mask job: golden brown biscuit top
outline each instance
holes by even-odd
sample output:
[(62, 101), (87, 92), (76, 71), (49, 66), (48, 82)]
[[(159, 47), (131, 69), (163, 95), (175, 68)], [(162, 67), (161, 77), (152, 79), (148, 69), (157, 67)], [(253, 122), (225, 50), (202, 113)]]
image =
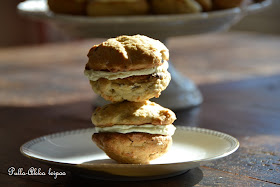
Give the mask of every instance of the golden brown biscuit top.
[(89, 61), (86, 65), (86, 69), (91, 69), (97, 71), (108, 71), (112, 72), (127, 71), (144, 69), (151, 68), (161, 65), (164, 60), (169, 60), (169, 52), (165, 45), (159, 41), (142, 35), (135, 35), (133, 36), (120, 36), (116, 38), (112, 38), (98, 45), (94, 45), (90, 50), (88, 54)]
[(168, 125), (173, 123), (176, 119), (174, 112), (157, 104), (153, 102), (148, 101), (138, 102), (129, 102), (125, 101), (120, 103), (114, 103), (103, 106), (96, 109), (92, 116), (92, 122), (95, 126), (100, 127), (106, 127), (116, 125), (140, 125), (144, 124), (163, 125)]

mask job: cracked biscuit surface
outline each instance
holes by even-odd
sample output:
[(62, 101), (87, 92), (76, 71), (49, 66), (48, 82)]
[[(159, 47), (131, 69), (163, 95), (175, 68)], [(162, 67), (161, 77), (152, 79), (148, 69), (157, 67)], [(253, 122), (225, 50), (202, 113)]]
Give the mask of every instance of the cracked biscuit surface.
[(152, 68), (156, 66), (162, 65), (163, 61), (168, 60), (169, 58), (169, 52), (165, 45), (158, 41), (143, 35), (125, 36), (125, 35), (110, 39), (98, 45), (94, 45), (90, 50), (88, 54), (89, 61), (86, 65), (86, 70), (105, 71), (115, 72), (124, 71), (128, 71)]
[(116, 102), (120, 102), (125, 100), (137, 102), (148, 100), (155, 97), (158, 98), (163, 90), (165, 90), (171, 80), (171, 76), (169, 72), (166, 71), (160, 74), (151, 75), (133, 76), (122, 79), (110, 80), (103, 78), (101, 78), (96, 81), (90, 81), (91, 86), (94, 92), (100, 95), (105, 99), (109, 101)]
[(125, 102), (118, 103), (108, 104), (102, 107), (97, 108), (92, 115), (92, 122), (95, 126), (100, 127), (109, 127), (115, 125), (141, 125), (145, 124), (160, 125), (167, 125), (171, 124), (176, 120), (176, 116), (174, 112), (155, 103), (150, 101), (136, 102), (131, 102), (123, 101)]
[(172, 144), (172, 140), (171, 136), (156, 135), (152, 134), (144, 133), (130, 133), (126, 134), (116, 133), (96, 133), (92, 135), (92, 139), (100, 149), (101, 149), (111, 158), (116, 161), (120, 163), (139, 164), (148, 164), (152, 160), (156, 159), (164, 154), (168, 151)]

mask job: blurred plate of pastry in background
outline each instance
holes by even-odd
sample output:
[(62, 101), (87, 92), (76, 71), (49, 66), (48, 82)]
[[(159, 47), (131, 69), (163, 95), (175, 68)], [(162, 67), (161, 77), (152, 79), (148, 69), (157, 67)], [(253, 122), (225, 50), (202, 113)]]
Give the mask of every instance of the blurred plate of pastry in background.
[(249, 5), (255, 2), (252, 0), (47, 0), (50, 10), (56, 13), (77, 15), (98, 16), (126, 16), (137, 15), (160, 14), (189, 14), (212, 11), (217, 10), (227, 9)]
[[(200, 6), (202, 12), (174, 14), (154, 14), (151, 10), (151, 1), (148, 1), (149, 11), (147, 14), (135, 15), (122, 15), (100, 16), (88, 16), (83, 13), (77, 15), (61, 13), (57, 13), (49, 9), (47, 0), (27, 0), (18, 4), (18, 12), (22, 15), (30, 18), (36, 20), (51, 22), (61, 30), (69, 35), (77, 37), (91, 37), (109, 38), (121, 35), (129, 35), (142, 34), (154, 38), (163, 40), (168, 37), (189, 35), (222, 31), (226, 30), (239, 21), (244, 16), (248, 13), (257, 11), (269, 6), (273, 2), (270, 0), (266, 0), (258, 3), (254, 3), (247, 6), (226, 9), (216, 10), (212, 1), (210, 2), (206, 0), (197, 0), (195, 4)], [(79, 0), (68, 0), (72, 3)], [(57, 2), (62, 1), (67, 1), (65, 0), (57, 0)]]

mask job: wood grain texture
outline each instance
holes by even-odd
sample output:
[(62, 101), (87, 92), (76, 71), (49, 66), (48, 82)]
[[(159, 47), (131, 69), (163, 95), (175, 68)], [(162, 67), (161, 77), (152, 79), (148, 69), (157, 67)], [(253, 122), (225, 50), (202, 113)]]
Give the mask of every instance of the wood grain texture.
[(241, 145), (237, 152), (225, 158), (210, 162), (179, 176), (160, 180), (137, 182), (112, 182), (81, 178), (67, 171), (67, 176), (61, 176), (56, 180), (46, 176), (8, 176), (7, 170), (10, 166), (29, 168), (33, 166), (47, 170), (50, 166), (27, 159), (19, 151), (19, 147), (27, 141), (43, 135), (68, 130), (92, 127), (90, 119), (95, 96), (87, 80), (83, 75), (83, 69), (86, 62), (86, 55), (89, 48), (102, 40), (89, 40), (78, 42), (29, 47), (0, 49), (0, 135), (1, 139), (0, 146), (4, 148), (4, 154), (0, 154), (0, 184), (14, 183), (20, 185), (31, 185), (42, 186), (47, 184), (68, 185), (86, 185), (102, 186), (106, 185), (125, 186), (262, 186), (275, 186), (280, 185), (280, 78), (280, 50), (280, 38), (276, 37), (243, 33), (235, 34), (210, 35), (191, 37), (182, 37), (169, 40), (169, 47), (172, 60), (177, 68), (184, 74), (192, 78), (198, 85), (204, 96), (204, 102), (201, 106), (190, 109), (176, 111), (177, 119), (174, 125), (201, 127), (221, 131), (237, 137)]

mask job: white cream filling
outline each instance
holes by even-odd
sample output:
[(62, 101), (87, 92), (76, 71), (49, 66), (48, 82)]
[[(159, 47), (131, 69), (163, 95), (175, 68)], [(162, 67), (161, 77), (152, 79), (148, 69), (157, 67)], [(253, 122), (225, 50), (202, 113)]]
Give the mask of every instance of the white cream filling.
[(84, 74), (89, 80), (94, 81), (96, 81), (101, 78), (105, 78), (109, 80), (121, 79), (126, 78), (132, 76), (136, 76), (154, 74), (159, 73), (167, 71), (168, 67), (168, 62), (164, 60), (163, 65), (148, 69), (137, 70), (124, 72), (110, 72), (102, 71), (86, 70), (85, 69)]
[(158, 134), (172, 136), (175, 132), (176, 128), (173, 124), (167, 125), (158, 125), (146, 124), (144, 125), (116, 125), (109, 127), (95, 127), (95, 129), (97, 133), (102, 132), (114, 132), (121, 133), (126, 134), (124, 133), (138, 132), (142, 132), (152, 134)]

